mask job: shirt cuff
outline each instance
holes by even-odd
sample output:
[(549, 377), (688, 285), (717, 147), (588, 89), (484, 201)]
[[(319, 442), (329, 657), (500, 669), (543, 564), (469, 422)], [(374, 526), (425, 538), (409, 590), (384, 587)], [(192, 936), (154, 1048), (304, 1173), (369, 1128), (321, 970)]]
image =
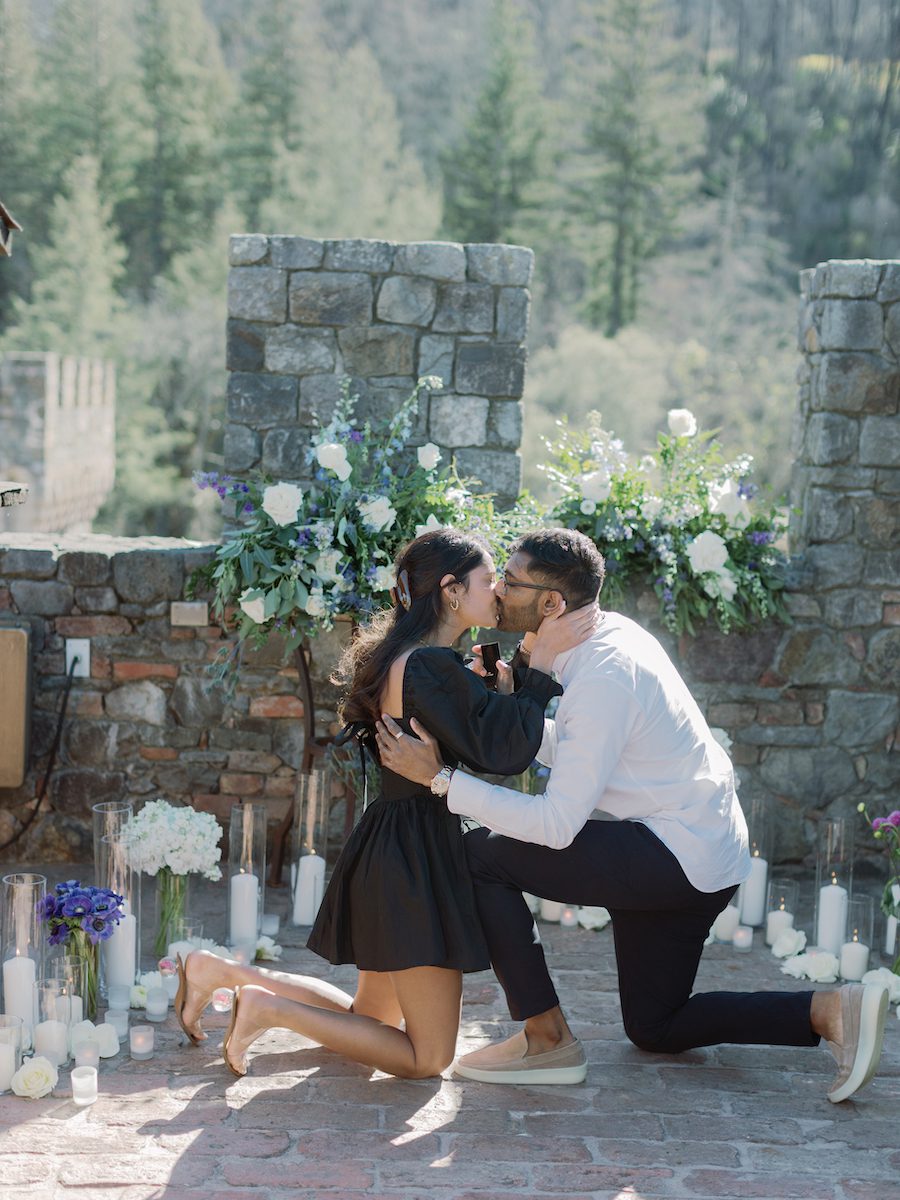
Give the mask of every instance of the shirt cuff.
[(454, 770), (446, 798), (447, 807), (451, 813), (480, 820), (486, 794), (490, 792), (492, 785), (464, 771)]

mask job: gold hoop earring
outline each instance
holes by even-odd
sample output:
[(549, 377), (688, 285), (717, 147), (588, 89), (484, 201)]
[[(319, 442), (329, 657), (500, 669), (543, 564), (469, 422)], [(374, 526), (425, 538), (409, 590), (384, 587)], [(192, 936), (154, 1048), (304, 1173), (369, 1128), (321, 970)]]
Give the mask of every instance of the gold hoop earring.
[(452, 611), (457, 612), (460, 606), (460, 603), (458, 598), (454, 596), (450, 598), (449, 605)]

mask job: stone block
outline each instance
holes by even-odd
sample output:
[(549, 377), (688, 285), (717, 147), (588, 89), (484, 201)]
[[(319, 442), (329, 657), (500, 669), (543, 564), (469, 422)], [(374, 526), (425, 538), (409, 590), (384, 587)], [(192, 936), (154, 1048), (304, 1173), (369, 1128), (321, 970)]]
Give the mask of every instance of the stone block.
[(455, 385), (460, 392), (479, 395), (520, 397), (523, 389), (526, 354), (524, 348), (506, 344), (493, 344), (486, 342), (465, 342), (458, 346), (455, 373)]
[(172, 707), (181, 726), (211, 729), (218, 725), (221, 720), (225, 707), (225, 697), (223, 687), (203, 678), (181, 675), (175, 683), (171, 698)]
[(372, 239), (340, 239), (326, 242), (324, 264), (325, 269), (340, 271), (358, 271), (374, 273), (384, 273), (390, 271), (395, 252), (395, 246), (389, 242)]
[(250, 717), (285, 718), (300, 719), (303, 715), (303, 704), (297, 696), (290, 694), (254, 697), (250, 703)]
[(490, 333), (494, 326), (494, 292), (490, 285), (479, 283), (444, 284), (439, 290), (437, 311), (431, 326), (435, 332)]
[(57, 559), (52, 550), (24, 549), (10, 549), (0, 553), (0, 575), (7, 578), (24, 577), (32, 580), (51, 579), (57, 572)]
[(497, 303), (496, 329), (498, 340), (503, 341), (523, 342), (526, 340), (530, 315), (531, 297), (529, 291), (524, 288), (501, 288), (498, 294)]
[(264, 436), (262, 447), (262, 470), (278, 479), (297, 480), (309, 473), (312, 468), (306, 464), (305, 452), (310, 442), (310, 430), (295, 427), (269, 430)]
[(895, 468), (900, 461), (900, 421), (896, 417), (882, 416), (868, 416), (863, 418), (859, 438), (859, 461), (861, 465)]
[(245, 425), (227, 424), (224, 435), (224, 459), (226, 471), (239, 473), (247, 471), (258, 463), (261, 451), (261, 443), (259, 434)]
[(335, 350), (333, 333), (327, 331), (316, 332), (288, 324), (271, 330), (266, 337), (265, 350), (265, 366), (267, 370), (277, 374), (305, 375), (331, 371), (335, 365)]
[(71, 585), (53, 580), (34, 580), (14, 579), (10, 586), (13, 601), (20, 614), (48, 617), (63, 615), (71, 611), (74, 599), (74, 590)]
[(480, 479), (484, 491), (493, 493), (505, 501), (517, 496), (521, 488), (521, 460), (518, 454), (502, 451), (475, 449), (461, 449), (456, 457), (460, 477)]
[(336, 374), (316, 374), (303, 377), (300, 384), (299, 420), (308, 424), (314, 417), (325, 426), (331, 419), (337, 403), (340, 398), (342, 389), (341, 379)]
[(856, 539), (861, 545), (879, 550), (890, 546), (900, 546), (900, 498), (894, 499), (882, 496), (854, 498), (853, 505), (856, 514), (855, 525)]
[(879, 355), (845, 352), (824, 354), (818, 366), (815, 387), (815, 408), (822, 410), (862, 413), (893, 413), (897, 411), (900, 394), (900, 372)]
[(265, 328), (256, 323), (251, 323), (229, 319), (226, 324), (226, 368), (231, 371), (247, 371), (254, 372), (262, 369), (264, 361)]
[(339, 330), (338, 339), (346, 373), (366, 377), (412, 375), (415, 365), (415, 336), (411, 331), (393, 326), (375, 326)]
[(777, 674), (791, 686), (826, 685), (849, 686), (855, 684), (860, 678), (861, 668), (844, 641), (836, 641), (833, 631), (819, 627), (803, 629), (789, 633), (787, 640), (777, 661)]
[(788, 611), (792, 617), (799, 619), (818, 619), (822, 614), (821, 606), (817, 598), (797, 593), (785, 593), (784, 600)]
[(877, 293), (877, 298), (880, 302), (888, 303), (900, 300), (900, 262), (888, 262), (883, 264), (881, 281)]
[[(103, 772), (91, 769), (59, 770), (51, 785), (51, 798), (53, 807), (57, 813), (77, 814), (89, 817), (94, 804), (121, 800), (126, 793), (126, 775), (120, 772)], [(89, 845), (89, 830), (85, 836)], [(53, 857), (48, 861), (57, 861)]]
[(65, 738), (65, 744), (68, 761), (73, 765), (99, 765), (115, 761), (117, 746), (117, 726), (108, 722), (77, 720), (70, 722)]
[(855, 589), (829, 591), (824, 601), (824, 620), (833, 629), (850, 629), (881, 624), (882, 612), (882, 603), (879, 593)]
[(821, 729), (800, 725), (782, 726), (756, 724), (741, 730), (738, 735), (743, 744), (758, 746), (808, 746), (819, 745), (822, 740)]
[(319, 240), (296, 236), (285, 236), (279, 235), (270, 237), (270, 255), (272, 266), (280, 268), (294, 270), (317, 268), (322, 264), (325, 252), (325, 243)]
[(124, 637), (132, 632), (131, 622), (123, 615), (110, 615), (108, 616), (69, 616), (57, 618), (55, 625), (56, 633), (61, 637), (88, 638)]
[(299, 272), (292, 275), (289, 287), (289, 319), (303, 324), (344, 326), (365, 324), (372, 320), (373, 291), (370, 276), (361, 273), (323, 272)]
[(442, 379), (445, 389), (453, 386), (453, 365), (455, 346), (455, 338), (448, 336), (424, 335), (419, 342), (417, 377), (436, 375)]
[(65, 551), (60, 555), (58, 569), (58, 578), (62, 581), (76, 585), (95, 586), (104, 585), (109, 581), (111, 567), (109, 554), (85, 551)]
[(183, 560), (179, 551), (150, 550), (118, 553), (113, 559), (114, 586), (122, 600), (138, 602), (144, 607), (157, 600), (182, 599), (184, 580)]
[(229, 264), (233, 267), (246, 266), (263, 263), (266, 258), (269, 249), (267, 236), (259, 234), (235, 234), (229, 238)]
[(825, 350), (881, 350), (884, 331), (883, 313), (880, 304), (873, 300), (823, 300), (818, 311), (818, 326), (820, 349)]
[(433, 280), (419, 277), (393, 275), (384, 280), (378, 296), (376, 311), (379, 320), (407, 325), (426, 326), (430, 324), (435, 311), (437, 285)]
[(826, 743), (833, 744), (852, 750), (878, 749), (880, 744), (894, 729), (900, 717), (900, 701), (896, 696), (882, 695), (836, 690), (831, 690), (828, 695), (826, 719), (823, 728)]
[(157, 685), (147, 680), (127, 683), (109, 692), (105, 698), (105, 708), (108, 716), (115, 720), (144, 722), (151, 725), (160, 726), (165, 725), (167, 704), (165, 692)]
[(442, 281), (463, 281), (466, 277), (466, 255), (462, 245), (455, 243), (433, 241), (429, 242), (407, 243), (398, 247), (394, 261), (394, 271), (399, 274), (419, 275)]
[(702, 637), (684, 639), (680, 654), (692, 680), (724, 682), (737, 682), (745, 685), (756, 681), (771, 665), (782, 634), (781, 627), (763, 626), (751, 632), (724, 634), (712, 627), (705, 628)]
[(900, 583), (900, 550), (878, 551), (870, 551), (866, 554), (865, 571), (865, 580), (868, 585), (883, 585), (895, 587)]
[(431, 397), (429, 419), (429, 436), (439, 445), (450, 448), (462, 446), (483, 446), (486, 440), (488, 415), (490, 402), (484, 397), (447, 395), (442, 394)]
[(765, 751), (759, 769), (759, 774), (765, 785), (776, 794), (798, 800), (811, 807), (822, 808), (829, 802), (842, 796), (856, 784), (856, 776), (851, 757), (842, 749), (835, 746), (825, 746), (787, 748), (771, 747)]
[(885, 319), (885, 339), (895, 357), (900, 357), (900, 304), (894, 304), (886, 310)]
[(261, 429), (296, 420), (298, 384), (296, 380), (275, 375), (244, 373), (233, 373), (228, 377), (227, 390), (227, 415), (230, 421), (257, 429)]
[(806, 453), (809, 462), (817, 466), (846, 463), (856, 458), (859, 436), (859, 425), (856, 420), (840, 415), (826, 412), (813, 414), (808, 422), (806, 434)]
[(854, 519), (853, 506), (850, 500), (846, 495), (823, 488), (811, 488), (806, 497), (806, 511), (807, 539), (812, 542), (825, 542), (836, 541), (849, 535), (853, 528)]
[(119, 602), (115, 591), (110, 587), (75, 587), (75, 604), (84, 614), (113, 613), (117, 610)]
[(287, 272), (270, 267), (232, 267), (228, 274), (228, 317), (268, 323), (279, 323), (285, 321), (287, 309)]
[(815, 293), (817, 297), (835, 297), (856, 299), (874, 297), (878, 289), (882, 265), (874, 260), (861, 260), (833, 260), (820, 265), (816, 268)]
[(877, 686), (889, 689), (896, 693), (900, 692), (900, 628), (889, 628), (873, 635), (868, 646), (865, 667), (866, 678)]
[(877, 493), (891, 495), (900, 495), (900, 467), (895, 469), (887, 468), (877, 471), (875, 482), (875, 489)]
[(487, 436), (488, 444), (506, 449), (518, 449), (521, 443), (523, 423), (523, 402), (514, 400), (491, 400), (490, 405)]
[[(357, 427), (367, 420), (376, 425), (383, 424), (386, 416), (395, 412), (409, 397), (414, 387), (414, 378), (410, 376), (378, 378), (371, 380), (353, 379), (351, 389), (358, 396), (354, 420)], [(410, 437), (410, 444), (423, 443), (428, 437), (429, 392), (420, 392), (417, 407), (413, 415)]]
[(534, 252), (526, 247), (488, 243), (486, 244), (468, 244), (466, 248), (468, 279), (503, 286), (516, 286), (527, 287), (531, 280), (534, 262)]
[(838, 543), (836, 544), (820, 544), (809, 547), (805, 556), (806, 563), (812, 571), (816, 589), (821, 590), (857, 584), (861, 581), (865, 554), (863, 548), (851, 543)]

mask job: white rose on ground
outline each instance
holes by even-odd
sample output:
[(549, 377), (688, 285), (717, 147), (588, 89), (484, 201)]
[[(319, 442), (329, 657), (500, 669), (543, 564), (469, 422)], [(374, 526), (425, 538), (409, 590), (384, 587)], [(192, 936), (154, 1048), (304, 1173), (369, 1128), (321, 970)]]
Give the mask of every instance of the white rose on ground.
[(668, 430), (675, 436), (682, 436), (693, 437), (697, 432), (697, 421), (693, 414), (688, 409), (670, 409), (667, 414)]
[(347, 458), (345, 447), (337, 443), (326, 443), (316, 447), (316, 459), (323, 468), (333, 471), (342, 482), (347, 480), (351, 472), (351, 468)]
[(814, 982), (835, 982), (838, 976), (839, 966), (837, 957), (833, 953), (823, 951), (815, 953), (804, 953), (788, 958), (781, 968), (782, 972), (798, 979), (807, 978)]
[(381, 496), (359, 503), (359, 509), (364, 526), (372, 532), (380, 532), (391, 528), (396, 518), (396, 511), (390, 504), (386, 497)]
[(805, 968), (805, 963), (809, 956), (805, 954), (801, 954), (787, 958), (781, 967), (781, 972), (795, 979), (802, 979), (807, 978)]
[(594, 515), (597, 506), (595, 501), (588, 499), (586, 499), (581, 502), (580, 509), (581, 513), (585, 515)]
[(305, 610), (308, 615), (314, 618), (320, 618), (324, 616), (327, 610), (323, 594), (321, 590), (313, 590), (310, 593), (305, 606)]
[(316, 559), (316, 573), (324, 585), (334, 585), (343, 582), (343, 576), (337, 567), (343, 556), (339, 549), (331, 549), (320, 552)]
[(807, 942), (807, 936), (804, 931), (791, 928), (782, 930), (776, 937), (771, 948), (773, 955), (778, 958), (790, 958), (804, 950)]
[(242, 594), (239, 600), (239, 605), (242, 611), (256, 623), (260, 624), (265, 622), (265, 604), (263, 596), (257, 596), (253, 598), (248, 598), (258, 589), (248, 588)]
[(611, 491), (611, 483), (608, 473), (604, 471), (594, 471), (582, 476), (580, 480), (580, 488), (584, 499), (600, 503), (608, 499)]
[(375, 591), (388, 591), (395, 586), (396, 579), (393, 567), (380, 566), (376, 570), (372, 579), (372, 589)]
[(49, 1094), (58, 1082), (58, 1069), (44, 1056), (35, 1056), (26, 1060), (12, 1077), (10, 1085), (12, 1090), (16, 1095), (27, 1098), (40, 1098)]
[(424, 524), (420, 524), (416, 526), (416, 531), (415, 536), (418, 537), (424, 533), (443, 528), (443, 526), (434, 513), (431, 513)]
[(739, 494), (739, 486), (734, 479), (729, 479), (723, 484), (710, 486), (709, 493), (709, 506), (712, 513), (724, 515), (730, 527), (737, 528), (744, 528), (749, 523), (751, 514), (746, 499)]
[(417, 453), (418, 464), (427, 471), (433, 470), (437, 465), (441, 458), (441, 454), (438, 446), (430, 442), (418, 448)]
[(282, 956), (283, 950), (282, 946), (276, 943), (273, 938), (267, 935), (261, 935), (258, 940), (255, 955), (255, 959), (271, 961), (278, 959)]
[(577, 911), (577, 917), (579, 925), (588, 930), (601, 930), (612, 920), (610, 914), (606, 908), (595, 906), (582, 906)]
[(662, 498), (650, 495), (643, 502), (640, 509), (642, 518), (650, 525), (660, 514), (662, 507)]
[(266, 488), (263, 494), (262, 508), (274, 523), (281, 526), (295, 522), (303, 499), (303, 492), (298, 486), (287, 483), (280, 483)]
[(728, 550), (725, 542), (719, 535), (712, 531), (706, 530), (693, 539), (687, 548), (687, 556), (694, 574), (701, 575), (710, 572), (718, 573), (724, 568), (728, 558)]
[(866, 972), (861, 980), (865, 984), (880, 984), (886, 986), (889, 990), (891, 1003), (900, 1003), (900, 975), (895, 974), (888, 968), (883, 967)]

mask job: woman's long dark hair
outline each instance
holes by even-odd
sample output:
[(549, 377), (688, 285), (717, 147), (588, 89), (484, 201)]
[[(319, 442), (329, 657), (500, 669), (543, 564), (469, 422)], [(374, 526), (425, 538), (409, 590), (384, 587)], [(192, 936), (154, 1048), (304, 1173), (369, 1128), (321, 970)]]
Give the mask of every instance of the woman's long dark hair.
[(343, 653), (332, 681), (347, 688), (339, 713), (344, 724), (362, 723), (372, 725), (381, 715), (381, 700), (392, 662), (408, 648), (426, 640), (439, 625), (442, 611), (440, 582), (448, 573), (468, 588), (467, 575), (483, 563), (490, 552), (487, 543), (480, 537), (450, 528), (443, 528), (423, 534), (407, 545), (398, 556), (395, 563), (398, 579), (404, 571), (408, 579), (409, 609), (405, 607), (397, 594), (393, 608), (378, 614), (360, 632)]

